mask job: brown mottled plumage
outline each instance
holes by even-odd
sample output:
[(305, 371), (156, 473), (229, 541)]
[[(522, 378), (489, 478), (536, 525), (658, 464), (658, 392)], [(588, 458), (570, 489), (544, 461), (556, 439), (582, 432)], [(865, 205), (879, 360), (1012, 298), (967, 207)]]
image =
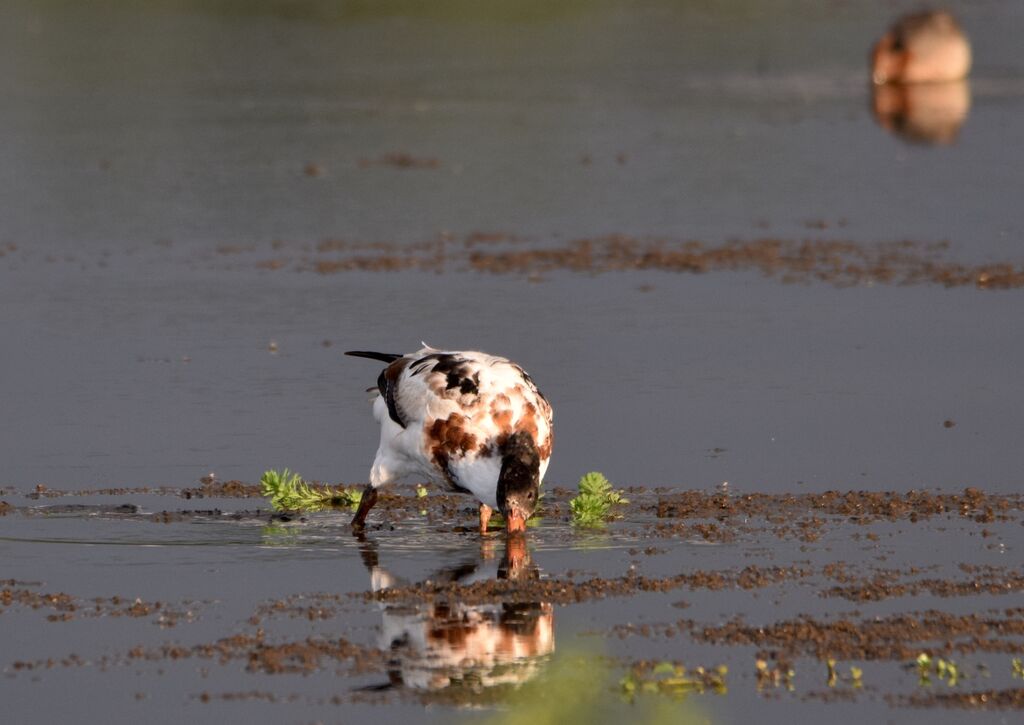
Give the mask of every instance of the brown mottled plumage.
[(928, 11), (902, 16), (874, 46), (871, 59), (873, 82), (877, 84), (896, 83), (925, 83), (950, 81), (962, 79), (968, 75), (971, 64), (971, 51), (969, 41), (953, 16), (947, 11)]
[(389, 364), (380, 374), (374, 402), (374, 414), (381, 426), (381, 439), (364, 500), (352, 524), (361, 528), (376, 498), (376, 488), (409, 475), (419, 475), (474, 496), (481, 502), (481, 530), (485, 529), (491, 508), (501, 509), (510, 531), (520, 530), (536, 505), (537, 490), (549, 462), (553, 444), (551, 407), (524, 369), (506, 359), (474, 351), (443, 351), (426, 347), (413, 354), (403, 355), (354, 351), (347, 354), (381, 360)]

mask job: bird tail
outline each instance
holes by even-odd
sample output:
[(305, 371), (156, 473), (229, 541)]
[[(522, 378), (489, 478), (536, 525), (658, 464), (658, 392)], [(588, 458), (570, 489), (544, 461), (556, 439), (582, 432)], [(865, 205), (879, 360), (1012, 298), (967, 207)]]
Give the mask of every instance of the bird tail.
[(390, 363), (402, 357), (402, 354), (396, 354), (368, 351), (348, 351), (343, 354), (350, 356), (368, 358)]

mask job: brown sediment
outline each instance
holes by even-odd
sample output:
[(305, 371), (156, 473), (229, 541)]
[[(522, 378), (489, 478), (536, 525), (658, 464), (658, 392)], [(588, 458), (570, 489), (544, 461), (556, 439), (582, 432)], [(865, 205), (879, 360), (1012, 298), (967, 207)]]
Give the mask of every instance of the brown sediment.
[(25, 495), (28, 499), (58, 498), (70, 496), (115, 496), (136, 494), (178, 496), (185, 498), (201, 497), (234, 498), (262, 497), (261, 489), (258, 484), (248, 484), (235, 480), (223, 482), (205, 479), (200, 487), (145, 486), (123, 487), (111, 487), (69, 490), (52, 488), (38, 485), (35, 490)]
[[(989, 494), (972, 487), (955, 494), (923, 491), (831, 491), (802, 494), (735, 494), (727, 492), (677, 491), (628, 487), (631, 502), (616, 509), (628, 526), (631, 519), (634, 532), (642, 538), (669, 539), (701, 539), (711, 542), (728, 542), (769, 532), (779, 538), (815, 543), (828, 533), (849, 525), (865, 527), (878, 523), (922, 523), (938, 517), (980, 527), (977, 533), (986, 538), (997, 534), (989, 526), (1019, 521), (1024, 507), (1024, 494)], [(114, 506), (76, 504), (63, 506), (4, 508), (5, 513), (29, 516), (84, 512), (165, 523), (207, 518), (242, 520), (267, 517), (268, 510), (169, 510), (143, 514), (134, 503)], [(259, 485), (235, 481), (219, 482), (211, 480), (195, 488), (147, 487), (67, 491), (48, 489), (27, 494), (30, 498), (99, 495), (157, 494), (192, 498), (262, 498)], [(399, 494), (400, 487), (382, 495), (379, 509), (385, 517), (399, 517), (411, 511), (426, 511), (429, 521), (475, 513), (470, 497), (435, 494), (425, 498)], [(478, 448), (480, 441), (464, 430), (465, 419), (457, 416), (435, 420), (424, 431), (440, 463)], [(548, 486), (539, 515), (552, 520), (566, 520), (570, 515), (568, 501), (576, 492), (563, 487)], [(880, 541), (879, 534), (869, 531), (850, 534), (854, 540)]]
[(302, 698), (297, 694), (293, 694), (286, 696), (279, 696), (267, 691), (250, 690), (242, 692), (233, 692), (213, 693), (205, 691), (194, 697), (201, 702), (208, 703), (214, 700), (219, 700), (227, 702), (244, 702), (261, 701), (271, 703), (287, 702), (292, 703), (299, 701)]
[(739, 616), (724, 624), (708, 624), (689, 619), (683, 619), (671, 624), (616, 625), (609, 630), (620, 637), (635, 636), (645, 637), (687, 635), (696, 642), (717, 646), (755, 647), (759, 658), (783, 663), (800, 657), (811, 657), (823, 662), (830, 660), (853, 660), (911, 662), (923, 653), (933, 656), (967, 655), (977, 652), (1018, 654), (1024, 651), (1024, 642), (1016, 639), (1024, 635), (1024, 608), (1013, 608), (994, 613), (958, 615), (932, 610), (858, 619), (841, 617), (830, 620), (806, 615), (776, 622), (751, 624)]
[(522, 241), (518, 236), (503, 232), (491, 232), (475, 231), (466, 235), (463, 240), (463, 244), (467, 248), (483, 244), (492, 244)]
[(0, 501), (0, 516), (3, 516), (14, 510), (14, 507), (5, 501)]
[(626, 551), (632, 556), (636, 556), (642, 553), (646, 556), (651, 556), (665, 553), (669, 550), (661, 547), (647, 546), (642, 549), (635, 547), (631, 547)]
[(1024, 709), (1024, 688), (1009, 688), (997, 690), (993, 689), (965, 692), (916, 693), (908, 695), (886, 694), (885, 699), (887, 703), (894, 706), (927, 708), (940, 707), (955, 709), (988, 710)]
[(298, 593), (264, 602), (258, 605), (248, 621), (250, 625), (257, 626), (265, 619), (283, 616), (292, 619), (304, 619), (311, 622), (330, 619), (337, 616), (343, 611), (351, 611), (354, 606), (352, 595), (340, 593), (316, 592), (314, 593)]
[(308, 673), (318, 670), (324, 661), (350, 662), (352, 673), (379, 670), (384, 658), (378, 650), (354, 644), (343, 638), (309, 638), (302, 640), (275, 644), (267, 642), (263, 631), (259, 630), (254, 634), (238, 634), (208, 643), (189, 645), (166, 644), (154, 647), (135, 646), (122, 655), (105, 655), (92, 660), (86, 660), (74, 654), (60, 660), (50, 659), (34, 661), (19, 660), (12, 663), (10, 668), (16, 671), (27, 671), (52, 668), (56, 666), (77, 667), (93, 664), (102, 667), (141, 661), (176, 661), (192, 659), (214, 660), (222, 664), (234, 661), (245, 661), (249, 671), (270, 674), (295, 673)]
[(972, 518), (979, 522), (1010, 520), (1012, 513), (1024, 510), (1024, 496), (1017, 494), (988, 494), (970, 486), (957, 495), (914, 490), (906, 492), (830, 491), (818, 494), (755, 494), (733, 495), (725, 493), (710, 494), (698, 491), (689, 491), (661, 496), (655, 506), (649, 507), (660, 518), (684, 518), (763, 517), (774, 523), (782, 523), (800, 514), (819, 513), (840, 516), (853, 523), (868, 524), (880, 520), (907, 520), (914, 522), (923, 518), (951, 514)]
[[(453, 271), (524, 276), (528, 280), (540, 280), (552, 272), (571, 272), (591, 275), (628, 271), (698, 274), (729, 272), (755, 272), (784, 283), (822, 283), (840, 287), (884, 285), (939, 285), (949, 288), (972, 287), (989, 291), (1024, 288), (1024, 262), (1015, 260), (974, 263), (950, 259), (950, 242), (899, 240), (870, 244), (842, 238), (758, 238), (715, 243), (680, 238), (611, 234), (573, 239), (531, 239), (507, 232), (477, 231), (460, 237), (446, 232), (412, 243), (328, 239), (317, 244), (276, 240), (271, 243), (272, 256), (252, 260), (257, 269), (312, 271), (323, 275), (350, 272)], [(394, 153), (358, 162), (362, 168), (382, 165), (405, 169), (440, 168), (438, 159)], [(209, 251), (219, 258), (265, 253), (251, 246), (212, 246)], [(817, 222), (806, 225), (823, 236), (825, 224)]]
[(994, 572), (967, 580), (959, 580), (931, 578), (905, 583), (896, 583), (884, 575), (878, 575), (843, 586), (836, 586), (821, 592), (824, 597), (837, 597), (857, 602), (878, 601), (894, 597), (913, 596), (925, 593), (940, 597), (951, 597), (984, 594), (993, 595), (1009, 594), (1024, 590), (1024, 575), (1019, 573)]
[(536, 276), (555, 271), (598, 273), (632, 270), (644, 270), (699, 274), (720, 271), (757, 271), (785, 282), (822, 282), (840, 286), (875, 284), (940, 284), (947, 287), (972, 286), (983, 289), (1007, 289), (1024, 287), (1024, 265), (1007, 262), (974, 265), (941, 259), (949, 244), (907, 241), (867, 244), (846, 240), (810, 239), (759, 239), (712, 245), (697, 241), (610, 235), (528, 247), (523, 240), (509, 237), (510, 249), (480, 249), (478, 238), (471, 234), (460, 242), (449, 237), (436, 240), (425, 257), (420, 249), (393, 247), (371, 257), (363, 253), (313, 264), (322, 274), (357, 269), (437, 269), (440, 255), (464, 269), (497, 274), (520, 274)]
[[(644, 535), (659, 538), (699, 538), (714, 542), (729, 542), (741, 534), (750, 535), (767, 530), (782, 539), (795, 539), (808, 543), (816, 542), (829, 530), (846, 523), (862, 526), (883, 522), (903, 521), (917, 523), (941, 516), (975, 524), (1004, 523), (1019, 519), (1024, 507), (1024, 497), (1018, 494), (986, 494), (975, 488), (967, 488), (962, 493), (904, 492), (836, 491), (802, 494), (751, 494), (735, 495), (724, 492), (685, 491), (659, 494), (655, 500), (641, 492), (638, 502), (629, 508), (629, 515), (644, 513), (656, 515), (657, 520), (644, 528)], [(852, 534), (854, 539), (879, 540), (877, 533)], [(981, 536), (992, 536), (991, 530), (982, 529)]]
[(409, 257), (405, 258), (394, 255), (373, 257), (369, 256), (356, 256), (341, 260), (316, 260), (313, 264), (313, 270), (321, 274), (334, 274), (342, 272), (359, 270), (372, 272), (395, 271), (427, 267), (421, 259)]
[(223, 511), (219, 509), (205, 509), (203, 510), (178, 510), (170, 511), (166, 510), (149, 514), (138, 514), (139, 519), (157, 523), (168, 524), (193, 521), (205, 519), (218, 519), (236, 521), (251, 520), (255, 519), (266, 520), (269, 516), (273, 517), (291, 514), (278, 513), (272, 514), (265, 510), (253, 510)]
[(626, 596), (647, 592), (663, 592), (681, 588), (718, 590), (730, 588), (757, 589), (814, 575), (813, 570), (801, 567), (763, 567), (749, 566), (737, 571), (699, 571), (664, 577), (647, 577), (631, 573), (625, 576), (614, 578), (595, 577), (584, 580), (552, 579), (518, 581), (504, 580), (487, 580), (468, 584), (424, 582), (412, 585), (350, 595), (369, 600), (392, 602), (449, 600), (467, 604), (494, 602), (528, 602), (541, 601), (562, 604), (569, 604), (615, 596)]
[(264, 498), (260, 484), (252, 484), (238, 480), (221, 481), (203, 479), (200, 486), (186, 487), (156, 486), (112, 487), (68, 490), (43, 487), (26, 494), (26, 498), (33, 499), (93, 496), (157, 495), (162, 496), (175, 496), (187, 499), (198, 498)]
[(807, 616), (766, 624), (749, 624), (739, 617), (723, 625), (709, 625), (690, 620), (681, 620), (674, 625), (675, 630), (686, 632), (696, 641), (712, 645), (751, 646), (770, 656), (788, 658), (808, 656), (824, 661), (830, 658), (842, 660), (880, 660), (911, 661), (923, 652), (933, 655), (969, 654), (975, 652), (1024, 653), (1024, 642), (1009, 638), (1024, 636), (1024, 608), (1008, 608), (1001, 613), (956, 615), (934, 610), (871, 617), (857, 620), (843, 617), (830, 621)]
[(376, 159), (360, 158), (357, 165), (361, 168), (368, 168), (374, 166), (389, 166), (402, 169), (433, 169), (440, 168), (442, 161), (433, 157), (418, 157), (406, 152), (399, 151), (386, 153)]
[(65, 593), (40, 593), (25, 589), (15, 589), (6, 587), (0, 590), (0, 606), (7, 607), (17, 605), (30, 607), (36, 609), (45, 607), (59, 611), (75, 611), (78, 607), (71, 596)]
[(194, 620), (197, 603), (187, 602), (171, 605), (158, 601), (152, 602), (118, 596), (82, 599), (63, 592), (50, 593), (34, 591), (25, 587), (31, 584), (21, 583), (8, 580), (0, 591), (0, 612), (9, 607), (22, 607), (37, 610), (43, 609), (53, 611), (45, 618), (52, 622), (70, 621), (77, 618), (118, 617), (123, 616), (137, 618), (155, 615), (154, 622), (164, 627), (174, 626), (180, 622)]
[(263, 498), (262, 487), (258, 484), (249, 484), (236, 480), (223, 481), (211, 480), (204, 480), (199, 488), (187, 488), (180, 491), (179, 495), (187, 499), (195, 497), (202, 498)]
[(826, 703), (843, 702), (851, 703), (856, 702), (860, 693), (859, 691), (851, 688), (834, 688), (829, 690), (819, 691), (811, 691), (801, 696), (801, 699), (805, 701), (815, 700)]
[(182, 495), (183, 489), (175, 487), (168, 487), (164, 486), (156, 487), (143, 486), (137, 487), (113, 487), (73, 490), (55, 489), (40, 485), (31, 492), (24, 495), (27, 498), (36, 500), (44, 498), (59, 498), (69, 496), (105, 496), (139, 494), (172, 495)]

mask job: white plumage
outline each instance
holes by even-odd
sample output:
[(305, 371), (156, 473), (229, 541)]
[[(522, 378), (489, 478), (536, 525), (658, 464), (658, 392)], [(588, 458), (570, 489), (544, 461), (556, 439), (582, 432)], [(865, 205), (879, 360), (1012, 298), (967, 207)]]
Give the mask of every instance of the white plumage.
[[(552, 408), (523, 368), (504, 358), (475, 351), (447, 351), (426, 347), (414, 353), (402, 355), (353, 351), (348, 354), (382, 360), (389, 365), (381, 372), (373, 398), (373, 412), (381, 428), (380, 444), (370, 474), (370, 489), (375, 490), (407, 476), (419, 476), (471, 494), (487, 507), (503, 509), (503, 491), (524, 487), (515, 482), (515, 463), (518, 455), (525, 464), (535, 458), (532, 468), (538, 486), (548, 466), (552, 448)], [(486, 515), (481, 511), (482, 527), (486, 525)], [(359, 513), (353, 523), (362, 524)]]

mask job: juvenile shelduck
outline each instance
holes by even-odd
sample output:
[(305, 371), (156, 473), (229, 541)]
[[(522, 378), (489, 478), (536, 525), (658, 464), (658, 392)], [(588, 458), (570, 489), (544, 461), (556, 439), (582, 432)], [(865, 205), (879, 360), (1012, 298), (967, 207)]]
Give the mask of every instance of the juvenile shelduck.
[(426, 346), (417, 352), (405, 355), (351, 350), (345, 354), (374, 359), (388, 363), (379, 376), (373, 398), (373, 413), (381, 427), (380, 443), (362, 499), (352, 522), (354, 531), (362, 530), (368, 513), (376, 501), (378, 488), (410, 475), (420, 475), (457, 491), (472, 494), (479, 502), (480, 531), (485, 532), (493, 509), (498, 509), (505, 519), (507, 532), (521, 532), (537, 504), (539, 486), (549, 462), (553, 444), (551, 407), (524, 369), (506, 359), (474, 351), (442, 351)]
[(902, 16), (875, 45), (872, 55), (872, 79), (875, 84), (943, 82), (964, 79), (971, 67), (971, 51), (969, 41), (953, 16), (947, 11), (927, 11)]

